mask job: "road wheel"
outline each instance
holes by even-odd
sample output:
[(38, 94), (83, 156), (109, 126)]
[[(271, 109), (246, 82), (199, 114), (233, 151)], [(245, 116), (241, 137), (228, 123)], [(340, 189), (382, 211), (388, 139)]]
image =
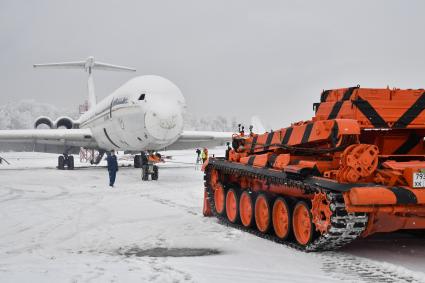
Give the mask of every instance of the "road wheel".
[(230, 188), (227, 192), (226, 197), (226, 214), (229, 221), (233, 223), (237, 223), (239, 219), (239, 215), (238, 196), (235, 190)]
[(241, 221), (243, 226), (247, 227), (251, 227), (254, 223), (254, 205), (253, 200), (250, 193), (248, 191), (244, 191), (241, 195), (240, 197), (239, 204), (239, 212)]
[(257, 196), (255, 204), (255, 219), (256, 225), (258, 230), (263, 233), (267, 233), (270, 230), (271, 226), (271, 211), (270, 204), (266, 195), (262, 193)]
[(290, 208), (286, 200), (282, 197), (278, 197), (275, 201), (273, 207), (272, 214), (272, 218), (273, 226), (276, 236), (282, 240), (286, 240), (290, 234), (291, 230), (291, 213)]
[(295, 206), (293, 213), (293, 230), (296, 241), (301, 245), (305, 246), (312, 242), (314, 233), (314, 229), (312, 219), (312, 215), (309, 207), (307, 203), (303, 201), (299, 201)]
[(217, 184), (214, 191), (214, 203), (215, 209), (218, 214), (223, 215), (225, 211), (225, 192), (223, 187), (221, 184)]
[(64, 156), (59, 156), (58, 159), (58, 169), (62, 170), (64, 169), (64, 165), (65, 161)]

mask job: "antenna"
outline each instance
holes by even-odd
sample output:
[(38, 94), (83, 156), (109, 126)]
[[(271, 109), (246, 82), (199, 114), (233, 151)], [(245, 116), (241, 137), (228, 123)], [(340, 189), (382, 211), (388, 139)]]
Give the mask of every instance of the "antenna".
[(87, 80), (88, 85), (89, 105), (89, 109), (96, 105), (97, 101), (95, 93), (94, 83), (92, 71), (96, 69), (102, 70), (117, 71), (127, 71), (132, 72), (137, 71), (133, 68), (132, 68), (104, 63), (95, 60), (93, 56), (89, 56), (85, 61), (63, 62), (56, 63), (36, 64), (33, 65), (34, 68), (52, 68), (75, 69), (84, 69), (88, 74), (88, 82)]

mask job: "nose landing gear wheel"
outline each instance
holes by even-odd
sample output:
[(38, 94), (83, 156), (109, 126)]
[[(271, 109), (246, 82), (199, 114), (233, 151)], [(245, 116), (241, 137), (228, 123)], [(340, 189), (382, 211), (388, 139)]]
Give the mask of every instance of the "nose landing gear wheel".
[(142, 164), (142, 156), (140, 155), (135, 155), (134, 158), (134, 168), (141, 168)]
[(142, 168), (142, 180), (144, 181), (148, 181), (149, 179), (149, 170), (147, 165), (143, 165)]
[(263, 233), (267, 233), (271, 227), (271, 211), (268, 199), (266, 195), (264, 194), (259, 194), (256, 200), (255, 205), (255, 219), (256, 225), (259, 231)]
[(254, 206), (252, 198), (249, 192), (245, 191), (241, 194), (239, 202), (239, 208), (240, 218), (243, 226), (247, 227), (252, 227), (254, 223)]
[(303, 201), (299, 201), (296, 205), (293, 212), (293, 230), (296, 241), (301, 245), (305, 246), (312, 242), (314, 229), (313, 230), (312, 215), (309, 206)]
[(286, 240), (291, 233), (290, 233), (292, 228), (291, 225), (291, 215), (290, 208), (288, 204), (284, 198), (280, 197), (275, 200), (273, 207), (272, 214), (273, 225), (276, 236), (282, 240)]
[(152, 180), (158, 180), (159, 175), (158, 171), (158, 167), (156, 166), (153, 167)]

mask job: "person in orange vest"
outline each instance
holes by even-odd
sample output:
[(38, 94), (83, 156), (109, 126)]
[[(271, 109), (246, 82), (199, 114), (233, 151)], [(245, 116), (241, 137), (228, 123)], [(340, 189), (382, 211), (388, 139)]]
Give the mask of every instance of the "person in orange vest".
[(203, 163), (205, 163), (208, 158), (208, 149), (206, 148), (205, 147), (202, 151), (201, 156)]

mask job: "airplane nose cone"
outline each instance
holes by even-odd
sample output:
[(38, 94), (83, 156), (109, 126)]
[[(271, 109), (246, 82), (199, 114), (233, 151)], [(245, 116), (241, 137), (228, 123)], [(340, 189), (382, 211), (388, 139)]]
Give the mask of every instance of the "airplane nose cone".
[(183, 119), (181, 114), (177, 113), (171, 113), (167, 112), (163, 113), (156, 111), (148, 111), (145, 116), (145, 126), (149, 134), (155, 138), (159, 140), (163, 140), (164, 141), (173, 139), (179, 135), (182, 130), (183, 126)]

